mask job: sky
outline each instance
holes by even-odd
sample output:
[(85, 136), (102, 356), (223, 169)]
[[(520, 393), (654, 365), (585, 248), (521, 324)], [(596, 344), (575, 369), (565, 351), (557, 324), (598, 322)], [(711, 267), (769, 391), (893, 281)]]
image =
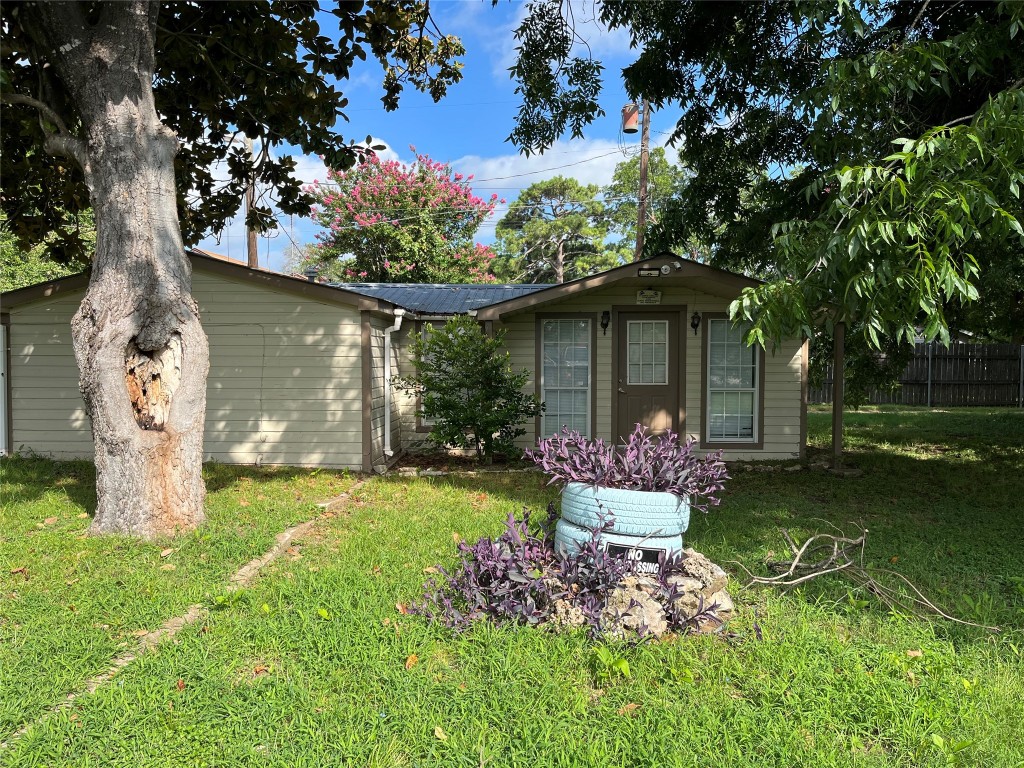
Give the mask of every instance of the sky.
[[(466, 49), (462, 82), (450, 87), (445, 98), (436, 105), (428, 96), (406, 88), (397, 111), (386, 113), (380, 103), (382, 71), (375, 61), (359, 66), (342, 88), (351, 103), (345, 111), (350, 122), (335, 127), (347, 138), (362, 140), (368, 135), (388, 147), (380, 157), (409, 163), (415, 158), (410, 146), (436, 160), (450, 163), (454, 171), (473, 176), (472, 191), (486, 199), (495, 194), (504, 199), (477, 234), (477, 241), (488, 245), (494, 240), (494, 226), (522, 190), (534, 182), (562, 174), (588, 184), (609, 184), (616, 164), (639, 153), (639, 134), (625, 135), (620, 130), (620, 109), (629, 101), (621, 82), (621, 69), (636, 59), (636, 51), (630, 51), (628, 34), (606, 30), (594, 20), (593, 0), (573, 0), (578, 32), (586, 40), (594, 57), (605, 63), (604, 87), (599, 101), (606, 114), (587, 127), (581, 140), (565, 136), (543, 155), (522, 156), (506, 138), (514, 128), (519, 103), (508, 71), (516, 55), (513, 31), (526, 13), (523, 2), (502, 2), (494, 8), (489, 0), (433, 0), (430, 10), (442, 32), (460, 37)], [(279, 215), (279, 229), (258, 240), (260, 267), (282, 271), (287, 247), (313, 243), (318, 227), (310, 218)], [(219, 234), (205, 238), (198, 247), (245, 260), (245, 231), (241, 215), (231, 220)], [(679, 113), (668, 109), (652, 113), (651, 147), (664, 145)], [(298, 177), (307, 183), (326, 180), (326, 170), (319, 158), (295, 154)]]

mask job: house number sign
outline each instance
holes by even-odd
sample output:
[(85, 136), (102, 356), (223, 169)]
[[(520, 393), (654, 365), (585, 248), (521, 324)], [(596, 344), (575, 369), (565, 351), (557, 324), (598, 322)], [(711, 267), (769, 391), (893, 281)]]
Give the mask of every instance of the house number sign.
[(660, 291), (650, 290), (639, 290), (637, 293), (636, 305), (660, 305), (662, 293)]

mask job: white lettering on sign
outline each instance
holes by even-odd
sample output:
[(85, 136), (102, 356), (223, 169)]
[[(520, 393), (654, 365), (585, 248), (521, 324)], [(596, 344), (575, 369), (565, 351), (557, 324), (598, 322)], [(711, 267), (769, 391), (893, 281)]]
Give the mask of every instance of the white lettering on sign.
[(636, 305), (660, 305), (662, 293), (660, 291), (650, 290), (639, 290), (637, 293)]

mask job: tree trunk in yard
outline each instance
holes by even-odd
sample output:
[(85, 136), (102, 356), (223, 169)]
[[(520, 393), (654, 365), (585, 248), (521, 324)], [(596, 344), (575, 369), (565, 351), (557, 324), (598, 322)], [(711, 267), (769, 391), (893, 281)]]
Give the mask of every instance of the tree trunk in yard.
[(205, 490), (202, 477), (202, 446), (209, 362), (208, 345), (191, 291), (191, 269), (182, 245), (177, 214), (173, 162), (178, 140), (158, 119), (152, 91), (154, 64), (153, 32), (159, 4), (136, 0), (102, 6), (96, 24), (86, 24), (77, 3), (52, 3), (33, 7), (39, 25), (33, 30), (69, 94), (82, 125), (83, 137), (70, 149), (84, 170), (97, 223), (96, 249), (88, 291), (72, 322), (73, 345), (80, 372), (81, 389), (92, 426), (97, 474), (97, 509), (91, 532), (122, 533), (151, 538), (193, 528), (203, 521)]
[(842, 466), (843, 442), (843, 413), (845, 393), (845, 323), (837, 322), (834, 329), (833, 384), (832, 399), (833, 403), (832, 412), (832, 469), (839, 470)]

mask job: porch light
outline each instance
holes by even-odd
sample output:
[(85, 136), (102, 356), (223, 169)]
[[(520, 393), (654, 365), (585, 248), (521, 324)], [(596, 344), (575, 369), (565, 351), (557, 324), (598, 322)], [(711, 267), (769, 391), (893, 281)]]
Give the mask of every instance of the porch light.
[(600, 320), (600, 326), (603, 332), (603, 335), (607, 335), (607, 330), (610, 324), (610, 312), (606, 310), (602, 312)]
[(699, 312), (695, 310), (692, 316), (691, 315), (690, 326), (694, 330), (694, 335), (697, 335), (701, 322), (702, 318)]

